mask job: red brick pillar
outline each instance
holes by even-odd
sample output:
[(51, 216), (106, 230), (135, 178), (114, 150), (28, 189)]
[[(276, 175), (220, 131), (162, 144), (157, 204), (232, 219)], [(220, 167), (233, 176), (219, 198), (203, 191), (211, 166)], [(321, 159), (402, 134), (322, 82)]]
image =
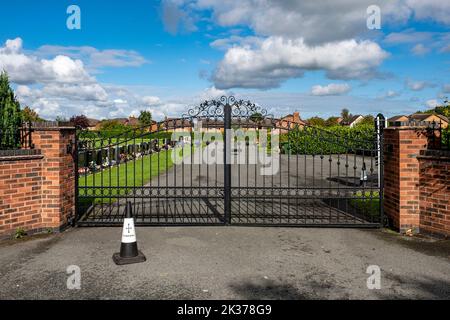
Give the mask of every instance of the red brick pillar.
[(439, 237), (443, 236), (450, 239), (450, 150), (427, 150), (419, 157), (420, 169), (420, 208), (421, 212), (420, 221), (420, 229), (421, 233), (428, 233)]
[(387, 217), (390, 219), (391, 225), (402, 232), (412, 229), (414, 233), (419, 231), (420, 220), (419, 163), (417, 158), (423, 150), (426, 150), (430, 142), (426, 129), (422, 127), (390, 127), (385, 129), (385, 155), (384, 178), (384, 211)]
[(75, 161), (70, 149), (75, 142), (76, 129), (72, 127), (59, 127), (55, 125), (51, 126), (47, 123), (42, 125), (36, 124), (32, 135), (34, 147), (41, 150), (42, 155), (44, 156), (42, 164), (42, 208), (41, 215), (43, 228), (50, 228), (56, 231), (64, 229), (75, 215)]

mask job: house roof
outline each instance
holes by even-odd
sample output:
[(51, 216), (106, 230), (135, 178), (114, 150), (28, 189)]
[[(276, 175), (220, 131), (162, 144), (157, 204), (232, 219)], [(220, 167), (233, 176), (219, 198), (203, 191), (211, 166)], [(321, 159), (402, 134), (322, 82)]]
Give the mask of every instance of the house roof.
[(413, 114), (409, 116), (410, 119), (418, 121), (424, 121), (431, 116), (435, 116), (442, 120), (443, 121), (448, 123), (449, 121), (450, 120), (446, 117), (442, 115), (434, 113), (428, 114), (422, 114), (416, 113), (418, 114)]
[(139, 123), (140, 123), (138, 118), (132, 117), (130, 117), (125, 123), (125, 124), (132, 125), (139, 125)]
[(448, 123), (450, 122), (448, 121), (450, 121), (448, 117), (444, 116), (445, 115), (436, 114), (439, 118)]
[[(301, 124), (306, 124), (307, 122), (299, 117), (299, 113), (296, 114), (298, 115), (294, 114), (289, 114), (282, 117), (281, 117), (280, 121), (286, 121)], [(296, 120), (296, 116), (298, 117)]]
[(388, 119), (388, 122), (397, 122), (401, 120), (403, 118), (408, 118), (408, 116), (404, 115), (396, 115), (398, 116), (394, 116)]
[(108, 119), (111, 121), (116, 121), (123, 124), (129, 119), (125, 118), (114, 118), (112, 119)]
[(88, 123), (89, 127), (94, 127), (99, 123), (102, 121), (96, 119), (88, 118)]
[(362, 115), (352, 115), (349, 119), (348, 121), (341, 121), (340, 123), (343, 125), (350, 125), (355, 122), (355, 121), (361, 117), (364, 118)]
[(423, 121), (433, 115), (431, 114), (413, 114), (408, 117), (413, 120)]
[(116, 121), (120, 123), (120, 124), (127, 125), (139, 125), (139, 119), (135, 117), (131, 117), (129, 118), (114, 118), (109, 120), (112, 121)]
[(184, 128), (191, 127), (191, 123), (190, 120), (186, 119), (170, 118), (166, 118), (164, 122), (163, 121), (163, 126), (167, 129), (180, 128)]

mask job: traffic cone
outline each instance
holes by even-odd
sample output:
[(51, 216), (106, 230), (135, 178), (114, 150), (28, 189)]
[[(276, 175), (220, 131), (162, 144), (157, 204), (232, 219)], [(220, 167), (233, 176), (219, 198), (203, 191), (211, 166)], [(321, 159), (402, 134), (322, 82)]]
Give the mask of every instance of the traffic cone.
[(146, 258), (142, 252), (138, 250), (133, 216), (132, 215), (132, 207), (131, 202), (127, 202), (124, 223), (122, 233), (122, 238), (120, 252), (113, 255), (113, 260), (117, 265), (121, 265), (138, 263), (145, 262)]

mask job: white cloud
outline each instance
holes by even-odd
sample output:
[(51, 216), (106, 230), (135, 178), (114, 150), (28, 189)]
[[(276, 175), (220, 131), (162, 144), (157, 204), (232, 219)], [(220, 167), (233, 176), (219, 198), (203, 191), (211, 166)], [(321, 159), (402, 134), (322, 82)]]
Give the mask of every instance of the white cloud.
[(442, 87), (444, 93), (450, 93), (450, 84), (444, 84), (443, 87), (443, 89)]
[(20, 85), (16, 88), (15, 93), (18, 97), (25, 98), (32, 96), (32, 91), (28, 86), (22, 85)]
[(159, 97), (153, 96), (145, 96), (142, 98), (142, 102), (146, 105), (150, 106), (159, 105), (161, 104), (161, 99)]
[(411, 43), (422, 42), (430, 40), (434, 37), (436, 33), (432, 32), (420, 32), (416, 31), (413, 29), (407, 29), (401, 32), (394, 32), (389, 34), (384, 38), (384, 42), (394, 44), (398, 44)]
[(140, 65), (143, 61), (131, 52), (119, 50), (105, 50), (101, 51), (91, 47), (71, 47), (43, 46), (37, 51), (26, 51), (22, 49), (23, 44), (22, 39), (18, 38), (13, 40), (8, 40), (0, 50), (0, 69), (4, 69), (8, 72), (11, 82), (16, 85), (15, 92), (22, 105), (31, 107), (44, 118), (50, 120), (60, 116), (68, 118), (73, 115), (82, 114), (94, 118), (127, 117), (135, 110), (140, 110), (142, 105), (151, 104), (156, 108), (163, 103), (157, 96), (148, 96), (142, 97), (122, 87), (111, 85), (106, 86), (98, 83), (95, 77), (91, 76), (82, 59), (87, 61), (91, 67), (110, 66), (114, 67)]
[(414, 53), (412, 54), (419, 56), (423, 56), (430, 52), (430, 48), (426, 47), (422, 44), (418, 44), (414, 46), (411, 51)]
[[(218, 89), (239, 88), (254, 88), (265, 89), (277, 87), (285, 80), (302, 76), (306, 70), (324, 70), (329, 79), (367, 79), (378, 75), (377, 69), (388, 54), (373, 41), (360, 41), (355, 39), (374, 38), (380, 37), (380, 32), (368, 31), (366, 24), (368, 6), (375, 4), (381, 7), (383, 27), (407, 25), (411, 20), (432, 20), (439, 23), (448, 23), (446, 14), (450, 8), (450, 1), (434, 0), (425, 1), (413, 0), (382, 0), (375, 3), (371, 0), (345, 0), (336, 5), (335, 1), (327, 0), (320, 1), (272, 0), (167, 0), (163, 2), (163, 11), (169, 8), (174, 19), (163, 19), (167, 28), (176, 31), (184, 22), (191, 26), (200, 20), (207, 30), (217, 26), (228, 28), (247, 28), (254, 34), (250, 36), (240, 36), (230, 32), (228, 38), (215, 39), (210, 46), (227, 52), (211, 77), (212, 82)], [(408, 28), (406, 32), (391, 34), (385, 38), (385, 43), (414, 43), (413, 54), (422, 55), (433, 49), (427, 41), (435, 40), (434, 32), (417, 32)], [(357, 60), (355, 64), (349, 62), (351, 56), (356, 53)], [(357, 44), (345, 53), (344, 47), (350, 48), (352, 42)], [(446, 46), (442, 46), (437, 50), (446, 50)], [(316, 62), (311, 56), (319, 56)], [(338, 67), (337, 60), (343, 64)], [(445, 43), (441, 38), (436, 41)], [(339, 53), (334, 55), (335, 49)]]
[(350, 0), (340, 1), (338, 6), (334, 1), (315, 1), (243, 0), (239, 1), (215, 0), (200, 0), (194, 1), (188, 0), (181, 3), (194, 3), (184, 8), (191, 16), (195, 16), (197, 11), (207, 11), (211, 13), (210, 21), (224, 27), (247, 26), (260, 36), (277, 36), (294, 39), (302, 37), (308, 43), (321, 43), (352, 38), (367, 32), (366, 20), (367, 16), (366, 9), (371, 5), (376, 4), (380, 6), (384, 21), (388, 23), (401, 21), (405, 21), (410, 17), (412, 9), (405, 4), (403, 0), (382, 0), (375, 3), (371, 0)]
[(39, 98), (33, 103), (32, 108), (35, 111), (42, 117), (46, 119), (54, 119), (59, 116), (64, 116), (64, 114), (62, 110), (61, 109), (60, 104), (56, 101), (49, 100), (45, 98)]
[(35, 56), (27, 55), (22, 52), (22, 41), (19, 37), (13, 40), (7, 40), (4, 47), (0, 47), (0, 69), (4, 69), (8, 72), (11, 81), (20, 84), (47, 83), (92, 83), (94, 80), (85, 69), (82, 60), (74, 60), (66, 56), (59, 55), (51, 59), (39, 59)]
[(45, 86), (42, 90), (43, 94), (55, 97), (86, 101), (107, 101), (108, 96), (104, 88), (100, 85), (96, 83), (91, 84), (83, 84), (79, 85), (65, 84), (50, 84)]
[(163, 19), (165, 30), (172, 34), (175, 34), (181, 30), (190, 32), (198, 30), (194, 23), (195, 18), (191, 17), (191, 12), (187, 12), (186, 8), (183, 7), (183, 1), (173, 0), (163, 0), (161, 3), (162, 11), (161, 9), (162, 21)]
[(33, 108), (43, 117), (47, 119), (53, 119), (58, 116), (68, 117), (83, 112), (101, 114), (112, 105), (107, 92), (85, 68), (84, 64), (81, 60), (58, 54), (53, 57), (41, 58), (33, 52), (23, 50), (23, 41), (19, 38), (12, 40), (7, 40), (4, 46), (0, 48), (0, 68), (7, 71), (12, 83), (17, 85), (16, 94), (21, 104)]
[(414, 12), (414, 17), (419, 20), (433, 20), (437, 22), (442, 23), (447, 25), (450, 24), (450, 1), (434, 0), (406, 0), (406, 5), (410, 7)]
[(368, 79), (377, 75), (376, 68), (388, 57), (388, 53), (381, 49), (378, 44), (368, 40), (364, 41), (349, 40), (316, 46), (309, 46), (302, 39), (288, 40), (278, 37), (269, 37), (255, 47), (245, 46), (234, 46), (227, 51), (224, 58), (217, 67), (212, 77), (216, 88), (225, 89), (236, 87), (265, 89), (277, 87), (285, 80), (295, 77), (301, 77), (306, 70), (324, 70), (330, 79)]
[(88, 69), (94, 69), (106, 67), (138, 67), (150, 62), (137, 52), (133, 50), (110, 49), (102, 50), (89, 46), (67, 46), (45, 45), (39, 48), (36, 52), (36, 55), (42, 57), (46, 57), (58, 55), (63, 55), (75, 59), (83, 60)]
[(334, 83), (324, 86), (319, 85), (313, 86), (311, 90), (311, 94), (317, 96), (338, 95), (344, 94), (349, 92), (351, 89), (350, 85), (346, 84), (347, 83), (341, 84), (335, 84)]
[(450, 42), (450, 32), (420, 32), (413, 29), (407, 29), (400, 32), (396, 32), (388, 34), (384, 39), (383, 42), (388, 45), (399, 45), (410, 44), (414, 45), (411, 50), (413, 54), (418, 55), (422, 55), (426, 54), (432, 50), (439, 52), (445, 52), (450, 51), (450, 45), (447, 44)]
[(256, 46), (261, 44), (263, 40), (263, 39), (258, 37), (252, 36), (243, 37), (241, 36), (233, 35), (227, 38), (225, 38), (217, 39), (210, 43), (210, 47), (221, 50), (226, 50), (231, 48), (234, 46)]
[(406, 87), (413, 91), (420, 91), (426, 88), (435, 86), (433, 84), (426, 81), (416, 81), (408, 79), (407, 81), (406, 79)]
[(127, 104), (128, 102), (126, 100), (120, 99), (115, 99), (113, 100), (114, 104), (119, 105)]
[[(431, 20), (445, 24), (450, 24), (450, 2), (441, 0), (381, 0), (377, 1), (369, 0), (350, 0), (340, 1), (338, 6), (335, 1), (327, 0), (318, 1), (272, 0), (167, 0), (162, 2), (163, 21), (167, 30), (174, 33), (182, 26), (189, 31), (195, 30), (195, 22), (202, 20), (203, 24), (207, 20), (212, 24), (216, 24), (222, 27), (237, 27), (248, 26), (256, 35), (265, 37), (276, 36), (293, 39), (302, 38), (308, 43), (322, 43), (353, 38), (368, 32), (366, 24), (367, 15), (366, 10), (370, 5), (378, 5), (381, 9), (383, 26), (388, 25), (406, 23), (411, 19), (418, 20)], [(201, 19), (200, 16), (206, 13), (210, 15), (207, 19)]]
[(439, 102), (435, 99), (430, 100), (426, 101), (426, 105), (430, 108), (434, 108), (439, 105)]
[(199, 97), (201, 101), (212, 99), (216, 99), (222, 96), (228, 95), (226, 94), (228, 93), (224, 90), (221, 90), (214, 87), (214, 86), (204, 90), (200, 95)]
[(400, 96), (400, 93), (396, 91), (392, 90), (388, 90), (382, 97), (383, 98), (392, 98)]

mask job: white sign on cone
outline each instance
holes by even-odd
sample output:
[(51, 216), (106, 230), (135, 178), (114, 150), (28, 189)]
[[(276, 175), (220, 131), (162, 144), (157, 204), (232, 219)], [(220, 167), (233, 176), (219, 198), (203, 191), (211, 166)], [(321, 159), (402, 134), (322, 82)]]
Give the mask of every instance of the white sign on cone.
[(134, 219), (132, 218), (125, 218), (124, 220), (124, 224), (122, 232), (122, 243), (132, 243), (136, 242), (136, 236), (134, 224)]

